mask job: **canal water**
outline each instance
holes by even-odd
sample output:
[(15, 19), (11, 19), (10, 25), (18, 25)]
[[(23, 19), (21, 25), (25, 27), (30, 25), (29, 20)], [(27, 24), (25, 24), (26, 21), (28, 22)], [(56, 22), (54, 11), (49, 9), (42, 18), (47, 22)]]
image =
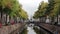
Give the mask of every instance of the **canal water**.
[(28, 33), (26, 34), (36, 34), (36, 33), (32, 27), (27, 27)]
[(25, 30), (21, 33), (24, 34), (37, 34), (35, 30), (34, 29), (34, 24), (30, 24), (25, 26), (28, 28), (24, 29)]
[(22, 32), (21, 34), (50, 34), (48, 33), (44, 30), (39, 27), (34, 25), (35, 24), (29, 24), (24, 27), (26, 27)]

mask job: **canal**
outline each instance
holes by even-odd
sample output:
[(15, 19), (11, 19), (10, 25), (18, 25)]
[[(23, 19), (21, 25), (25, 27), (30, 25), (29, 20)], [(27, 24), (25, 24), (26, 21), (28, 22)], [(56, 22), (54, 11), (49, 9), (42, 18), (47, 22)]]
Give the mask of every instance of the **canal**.
[(37, 34), (36, 30), (35, 32), (35, 28), (34, 24), (28, 24), (30, 25), (26, 25), (26, 27), (22, 32), (21, 34)]
[(29, 34), (36, 34), (36, 33), (33, 29), (32, 27), (27, 27), (28, 32), (26, 33)]
[(41, 30), (38, 26), (34, 26), (34, 24), (28, 24), (30, 25), (26, 25), (26, 27), (22, 32), (21, 34), (46, 34), (42, 31), (44, 30)]

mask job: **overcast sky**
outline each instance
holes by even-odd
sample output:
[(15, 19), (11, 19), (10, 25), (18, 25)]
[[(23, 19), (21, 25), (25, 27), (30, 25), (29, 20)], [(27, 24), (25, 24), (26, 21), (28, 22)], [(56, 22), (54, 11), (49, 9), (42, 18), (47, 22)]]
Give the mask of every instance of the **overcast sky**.
[(34, 12), (36, 11), (38, 7), (40, 2), (42, 1), (49, 2), (46, 0), (18, 0), (21, 5), (22, 3), (22, 8), (28, 13), (29, 17), (33, 16)]

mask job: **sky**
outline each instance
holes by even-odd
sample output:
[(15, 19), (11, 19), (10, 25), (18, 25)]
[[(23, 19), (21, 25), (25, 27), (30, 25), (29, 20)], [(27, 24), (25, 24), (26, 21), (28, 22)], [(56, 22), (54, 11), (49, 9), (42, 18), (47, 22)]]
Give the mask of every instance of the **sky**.
[(35, 11), (36, 11), (38, 7), (41, 2), (42, 1), (49, 2), (46, 0), (18, 0), (21, 5), (22, 3), (22, 8), (26, 11), (30, 19), (32, 16), (33, 16)]

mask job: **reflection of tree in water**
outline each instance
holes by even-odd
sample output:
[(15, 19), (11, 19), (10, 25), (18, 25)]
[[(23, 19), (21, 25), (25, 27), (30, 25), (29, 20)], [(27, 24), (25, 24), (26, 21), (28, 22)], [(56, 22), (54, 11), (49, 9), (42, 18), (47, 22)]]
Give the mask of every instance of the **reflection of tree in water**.
[(40, 30), (36, 27), (33, 28), (37, 34), (46, 34), (41, 30)]
[[(34, 32), (36, 32), (36, 34), (45, 34), (45, 32), (42, 30), (37, 28), (37, 27), (33, 27)], [(28, 28), (25, 28), (22, 32), (21, 34), (30, 34), (30, 33), (28, 33), (30, 29), (28, 31)], [(31, 32), (31, 34), (33, 33), (32, 30), (30, 31)], [(35, 34), (35, 33), (34, 34)]]
[(26, 27), (22, 32), (21, 34), (27, 34), (28, 31)]

